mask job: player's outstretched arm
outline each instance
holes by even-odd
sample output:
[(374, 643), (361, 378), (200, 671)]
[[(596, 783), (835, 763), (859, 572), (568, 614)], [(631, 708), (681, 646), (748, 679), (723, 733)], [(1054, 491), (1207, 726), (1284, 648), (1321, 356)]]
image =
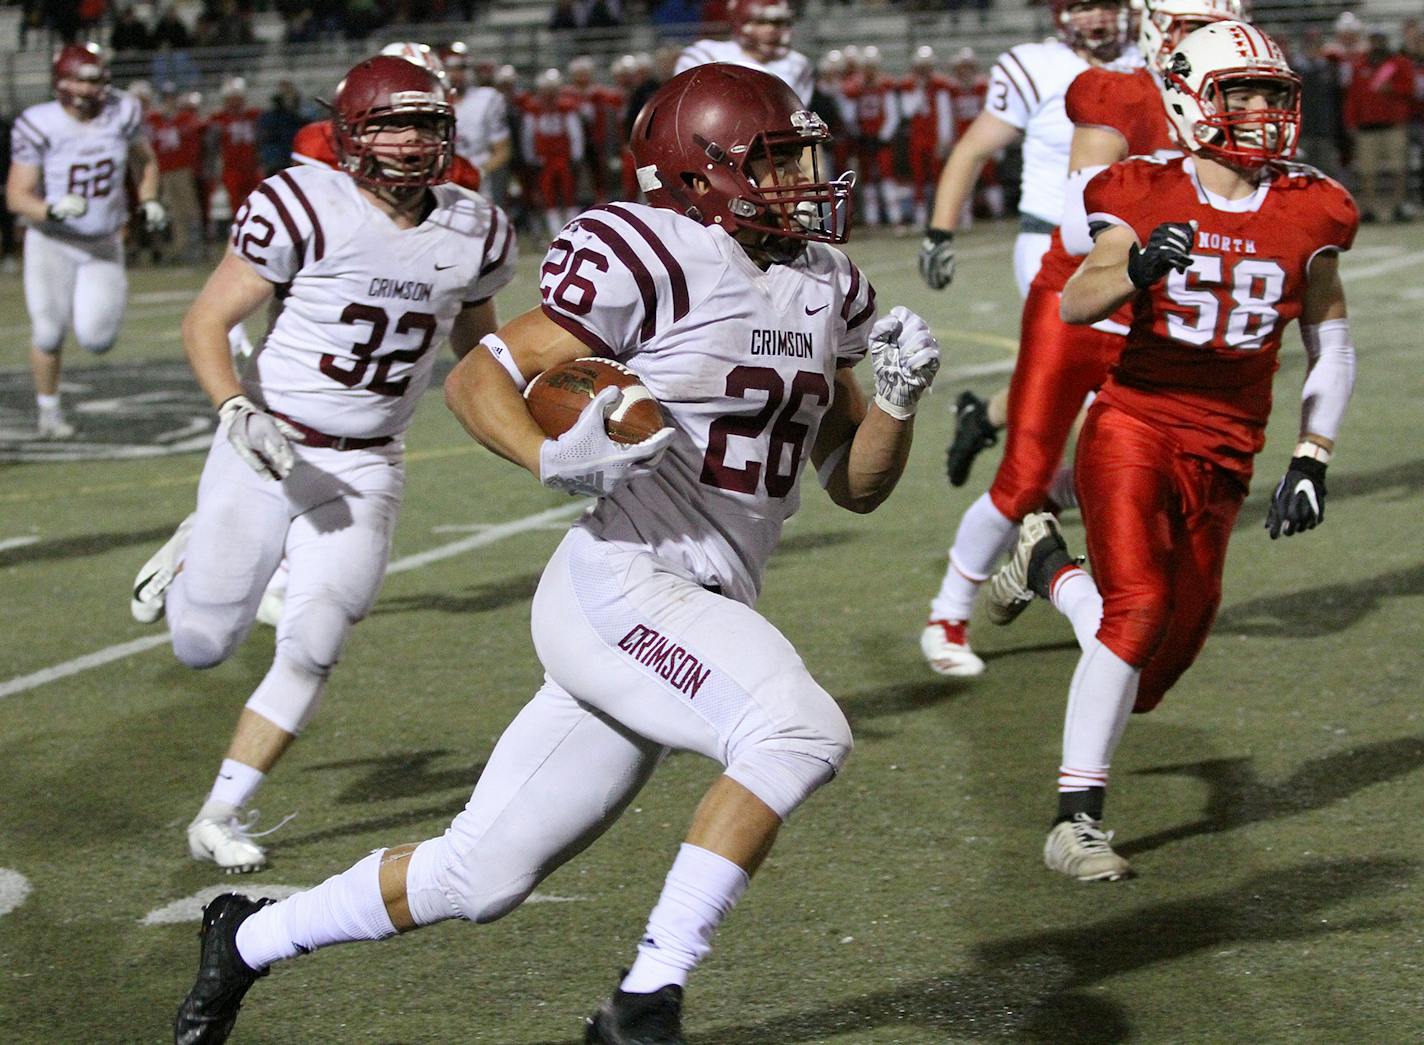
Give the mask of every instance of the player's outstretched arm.
[(835, 398), (823, 422), (811, 455), (821, 483), (836, 504), (858, 514), (873, 511), (889, 497), (904, 470), (912, 442), (913, 420), (920, 398), (929, 391), (940, 364), (939, 344), (921, 317), (899, 305), (873, 326), (870, 341), (876, 388), (873, 406), (869, 406), (850, 369), (837, 371)]
[(1136, 246), (1136, 238), (1130, 230), (1120, 226), (1115, 226), (1098, 233), (1092, 250), (1066, 285), (1061, 297), (1060, 314), (1064, 322), (1072, 324), (1091, 324), (1112, 315), (1120, 306), (1140, 291), (1128, 277), (1128, 264), (1130, 253)]
[(965, 202), (971, 195), (986, 161), (1020, 137), (1018, 129), (988, 112), (982, 112), (954, 146), (940, 173), (934, 197), (934, 208), (920, 248), (919, 269), (927, 285), (937, 291), (952, 283), (955, 267), (954, 233), (958, 226)]

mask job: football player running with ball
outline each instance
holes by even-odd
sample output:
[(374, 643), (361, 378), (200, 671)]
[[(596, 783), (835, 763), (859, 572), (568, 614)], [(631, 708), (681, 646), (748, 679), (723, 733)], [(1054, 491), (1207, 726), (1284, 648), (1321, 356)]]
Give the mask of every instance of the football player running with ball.
[[(131, 610), (141, 622), (167, 616), (175, 655), (187, 666), (204, 669), (225, 661), (250, 632), (263, 592), (284, 554), (290, 570), (272, 667), (247, 702), (207, 799), (186, 832), (190, 854), (232, 872), (256, 871), (267, 861), (240, 812), (315, 710), (352, 626), (367, 614), (383, 581), (404, 484), (403, 434), (432, 375), (437, 347), (447, 339), (458, 357), (497, 327), (493, 295), (514, 277), (514, 233), (505, 215), (478, 195), (447, 182), (453, 154), (454, 114), (439, 78), (399, 57), (380, 56), (356, 65), (337, 88), (333, 106), (340, 170), (296, 166), (262, 181), (235, 214), (230, 247), (183, 321), (184, 350), (221, 420), (199, 484), (197, 509), (137, 575)], [(228, 353), (227, 331), (276, 296), (283, 306), (267, 339), (240, 381)]]
[(1114, 165), (1088, 182), (1084, 201), (1096, 244), (1062, 293), (1061, 314), (1067, 323), (1092, 324), (1130, 302), (1133, 321), (1124, 351), (1087, 415), (1074, 466), (1093, 577), (1072, 562), (1051, 514), (1027, 516), (1012, 560), (991, 580), (987, 595), (995, 613), (1012, 618), (1037, 594), (1050, 599), (1071, 622), (1083, 652), (1069, 689), (1059, 778), (1059, 811), (1043, 853), (1048, 867), (1081, 880), (1116, 880), (1132, 873), (1101, 825), (1110, 761), (1131, 713), (1152, 711), (1199, 654), (1216, 615), (1228, 541), (1251, 479), (1254, 456), (1263, 446), (1283, 328), (1298, 318), (1309, 366), (1302, 397), (1300, 438), (1267, 513), (1271, 538), (1311, 529), (1323, 520), (1326, 469), (1352, 391), (1355, 362), (1337, 256), (1352, 245), (1359, 219), (1347, 190), (1312, 168), (1290, 163), (1299, 133), (1299, 81), (1273, 40), (1246, 23), (1223, 20), (1195, 30), (1173, 51), (1163, 66), (1163, 97), (1177, 136), (1190, 155), (1169, 160), (1135, 157)]
[[(198, 981), (177, 1015), (179, 1042), (222, 1041), (246, 989), (274, 963), (331, 944), (389, 936), (451, 918), (490, 922), (514, 910), (547, 875), (593, 842), (628, 806), (669, 748), (697, 752), (726, 767), (698, 806), (630, 969), (585, 1029), (587, 1043), (681, 1044), (682, 987), (769, 851), (784, 820), (843, 765), (853, 744), (845, 717), (782, 634), (752, 607), (784, 521), (797, 507), (800, 474), (808, 458), (833, 502), (866, 513), (890, 495), (909, 455), (913, 416), (939, 365), (938, 345), (922, 319), (899, 307), (878, 321), (872, 285), (835, 245), (846, 240), (851, 179), (819, 180), (813, 153), (830, 135), (785, 84), (765, 72), (715, 62), (676, 76), (654, 93), (634, 124), (630, 149), (650, 205), (612, 204), (583, 212), (555, 240), (541, 269), (541, 306), (506, 325), (457, 367), (445, 384), (448, 404), (475, 438), (553, 487), (598, 497), (549, 561), (533, 601), (532, 632), (546, 681), (497, 742), (466, 808), (438, 838), (379, 851), (315, 888), (272, 905), (227, 893), (208, 905)], [(595, 353), (633, 369), (661, 404), (670, 426), (631, 447), (611, 442), (604, 428), (616, 391), (601, 392), (564, 436), (549, 440), (533, 421), (519, 391), (541, 371)], [(867, 405), (851, 369), (868, 351), (873, 358), (875, 402)]]

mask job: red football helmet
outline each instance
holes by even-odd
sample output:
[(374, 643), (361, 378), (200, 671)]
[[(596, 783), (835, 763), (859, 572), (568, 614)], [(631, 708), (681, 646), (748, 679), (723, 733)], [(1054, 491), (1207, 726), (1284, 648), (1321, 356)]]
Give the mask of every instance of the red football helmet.
[[(444, 85), (434, 73), (403, 58), (384, 55), (365, 60), (349, 71), (339, 85), (332, 105), (334, 141), (339, 167), (363, 186), (403, 189), (425, 188), (447, 180), (454, 155), (455, 116)], [(418, 139), (377, 141), (384, 128), (408, 128), (414, 126), (422, 130)]]
[(727, 15), (735, 41), (763, 63), (783, 58), (790, 50), (793, 15), (791, 8), (784, 0), (729, 0)]
[[(108, 65), (99, 46), (93, 43), (65, 45), (57, 54), (52, 65), (52, 83), (57, 97), (64, 105), (77, 111), (85, 118), (93, 117), (102, 109), (107, 93), (110, 76)], [(76, 82), (96, 85), (97, 90), (82, 93), (69, 86)]]
[(1077, 51), (1085, 51), (1101, 62), (1112, 61), (1120, 55), (1127, 43), (1130, 25), (1130, 9), (1126, 0), (1049, 0), (1049, 5), (1057, 31), (1064, 42)]
[[(697, 66), (670, 79), (651, 96), (634, 121), (630, 145), (639, 185), (651, 205), (671, 209), (709, 226), (719, 226), (730, 232), (752, 230), (766, 234), (767, 250), (780, 260), (788, 260), (801, 250), (800, 240), (840, 243), (847, 239), (854, 176), (849, 173), (829, 182), (820, 180), (815, 150), (832, 139), (822, 119), (806, 108), (784, 80), (764, 72), (724, 62)], [(785, 181), (776, 161), (784, 162), (789, 151), (810, 168), (809, 178)], [(754, 163), (768, 168), (754, 172)]]

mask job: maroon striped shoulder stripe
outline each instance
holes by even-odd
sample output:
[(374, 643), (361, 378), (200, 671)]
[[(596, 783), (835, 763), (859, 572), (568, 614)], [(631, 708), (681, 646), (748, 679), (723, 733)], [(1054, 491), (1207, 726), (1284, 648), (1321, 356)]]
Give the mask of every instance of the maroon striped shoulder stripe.
[(499, 223), (500, 211), (496, 210), (491, 214), (491, 229), (482, 256), (488, 259), (480, 270), (478, 278), (483, 278), (496, 271), (505, 261), (515, 238), (512, 223), (505, 219), (505, 235), (497, 257), (489, 259), (489, 246), (492, 242), (494, 232)]
[(271, 201), (294, 247), (299, 249), (303, 246), (301, 236), (288, 208), (279, 195), (269, 182), (262, 182), (257, 187), (255, 191)]
[(682, 266), (662, 239), (646, 222), (633, 211), (622, 205), (612, 204), (594, 209), (612, 212), (633, 228), (652, 250), (667, 271), (671, 287), (673, 303), (673, 323), (678, 322), (686, 316), (690, 309), (688, 282)]
[(1018, 67), (1034, 96), (1034, 104), (1036, 105), (1040, 103), (1042, 99), (1031, 74), (1019, 57), (1011, 50), (1004, 53), (1005, 57), (1009, 59)]
[(1002, 64), (996, 62), (994, 68), (1002, 75), (1003, 79), (1009, 86), (1013, 88), (1014, 92), (1020, 99), (1026, 108), (1031, 108), (1029, 101), (1015, 79)]
[(864, 323), (874, 314), (876, 306), (876, 294), (874, 286), (867, 280), (867, 288), (866, 303), (863, 309), (847, 322), (847, 331), (852, 330)]
[(28, 136), (32, 139), (32, 143), (42, 147), (49, 147), (50, 142), (47, 136), (24, 114), (16, 118), (16, 125), (22, 126), (28, 131)]
[(296, 179), (287, 170), (281, 170), (277, 175), (289, 189), (305, 212), (311, 224), (313, 232), (312, 244), (313, 252), (313, 260), (320, 261), (324, 256), (324, 236), (322, 227), (316, 212)]
[(858, 268), (854, 263), (850, 263), (850, 282), (841, 310), (841, 317), (843, 321), (849, 321), (850, 310), (859, 293), (861, 274)]
[(658, 301), (654, 281), (644, 262), (620, 234), (605, 222), (585, 214), (578, 219), (578, 224), (607, 246), (632, 275), (638, 287), (642, 301), (644, 316), (640, 331), (640, 340), (647, 341), (656, 334)]

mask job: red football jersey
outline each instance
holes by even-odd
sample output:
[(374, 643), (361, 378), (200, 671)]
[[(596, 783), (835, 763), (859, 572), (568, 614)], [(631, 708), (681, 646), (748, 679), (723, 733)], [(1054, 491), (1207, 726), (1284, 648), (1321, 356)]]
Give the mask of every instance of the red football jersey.
[(1161, 222), (1197, 222), (1191, 269), (1172, 273), (1132, 300), (1132, 333), (1099, 398), (1172, 433), (1184, 451), (1250, 477), (1251, 457), (1262, 447), (1283, 330), (1303, 310), (1309, 262), (1323, 250), (1349, 250), (1357, 229), (1358, 215), (1352, 196), (1337, 182), (1302, 164), (1281, 164), (1271, 169), (1253, 196), (1235, 202), (1211, 197), (1196, 176), (1194, 160), (1182, 157), (1166, 160), (1133, 157), (1094, 176), (1084, 191), (1089, 223), (1105, 222), (1129, 228), (1143, 244)]
[[(301, 128), (293, 140), (292, 155), (298, 162), (313, 162), (336, 169), (337, 159), (334, 142), (334, 129), (330, 119), (309, 123)], [(464, 158), (455, 154), (450, 170), (450, 182), (478, 192), (481, 182), (481, 171)]]
[[(1075, 127), (1095, 127), (1117, 132), (1126, 140), (1127, 156), (1152, 155), (1181, 152), (1172, 135), (1158, 85), (1153, 75), (1143, 67), (1126, 73), (1100, 68), (1091, 68), (1079, 74), (1072, 82), (1065, 96), (1065, 111)], [(1044, 255), (1036, 282), (1053, 291), (1061, 291), (1081, 263), (1082, 258), (1066, 251), (1059, 230), (1054, 230), (1049, 249)], [(1126, 313), (1113, 317), (1126, 324)]]
[(149, 138), (161, 172), (169, 172), (183, 169), (198, 170), (202, 161), (202, 140), (203, 122), (196, 113), (188, 109), (180, 109), (172, 116), (168, 116), (159, 111), (151, 111), (145, 117), (149, 130)]
[(254, 108), (236, 110), (222, 109), (209, 116), (209, 125), (217, 130), (222, 163), (225, 170), (256, 170), (258, 165), (258, 155), (256, 143), (256, 126), (260, 112)]

